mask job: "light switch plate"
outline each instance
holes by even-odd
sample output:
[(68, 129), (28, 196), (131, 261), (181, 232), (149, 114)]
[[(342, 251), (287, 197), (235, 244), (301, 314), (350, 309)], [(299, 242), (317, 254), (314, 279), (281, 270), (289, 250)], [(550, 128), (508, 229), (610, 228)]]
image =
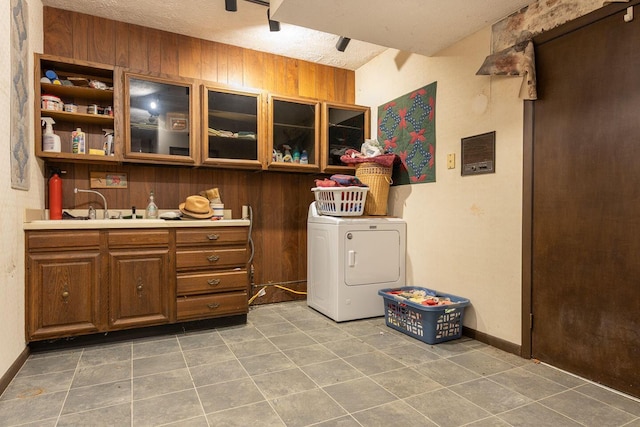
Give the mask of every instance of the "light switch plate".
[(447, 168), (450, 169), (455, 169), (455, 153), (451, 153), (447, 155)]

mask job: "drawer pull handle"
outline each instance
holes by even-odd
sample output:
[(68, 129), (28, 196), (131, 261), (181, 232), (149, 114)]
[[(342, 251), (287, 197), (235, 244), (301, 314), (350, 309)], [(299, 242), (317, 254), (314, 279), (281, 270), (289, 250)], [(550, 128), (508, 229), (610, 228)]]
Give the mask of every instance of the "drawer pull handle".
[(208, 261), (211, 262), (215, 262), (219, 260), (219, 256), (213, 255), (211, 255), (207, 257)]
[(216, 286), (220, 284), (221, 280), (219, 279), (208, 279), (207, 282), (210, 286)]
[(215, 234), (210, 234), (208, 235), (207, 236), (208, 240), (217, 240), (219, 239), (219, 235)]
[(209, 303), (211, 304), (207, 304), (207, 306), (208, 308), (213, 310), (214, 309), (218, 308), (220, 305), (221, 304), (213, 303)]
[(143, 290), (143, 282), (141, 277), (138, 277), (137, 279), (137, 283), (136, 288), (138, 292), (142, 292)]
[(142, 291), (143, 290), (143, 286), (142, 284), (138, 284), (136, 288), (138, 291)]

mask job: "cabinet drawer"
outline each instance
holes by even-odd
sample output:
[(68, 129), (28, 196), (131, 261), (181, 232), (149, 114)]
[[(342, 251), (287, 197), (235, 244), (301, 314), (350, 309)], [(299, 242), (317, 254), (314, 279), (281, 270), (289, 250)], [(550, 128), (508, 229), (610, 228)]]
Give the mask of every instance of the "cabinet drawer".
[(240, 314), (244, 314), (248, 312), (248, 301), (246, 292), (235, 292), (231, 293), (215, 294), (204, 296), (199, 296), (181, 297), (177, 299), (177, 320), (183, 320), (201, 318), (217, 317), (227, 315)]
[(227, 291), (234, 290), (246, 290), (248, 283), (247, 271), (244, 269), (238, 271), (178, 275), (177, 280), (177, 295), (188, 295)]
[(194, 229), (176, 229), (176, 243), (178, 246), (211, 245), (242, 244), (246, 244), (248, 239), (248, 231), (247, 227), (210, 227), (212, 228)]
[(168, 245), (169, 239), (169, 234), (168, 230), (163, 230), (159, 229), (155, 230), (150, 230), (130, 229), (128, 230), (110, 230), (108, 236), (108, 243), (110, 248), (117, 247), (124, 247), (128, 248), (133, 247), (156, 246), (164, 246)]
[(47, 231), (27, 232), (27, 244), (29, 250), (40, 249), (51, 249), (68, 248), (79, 249), (93, 247), (97, 248), (100, 244), (100, 231), (95, 230), (89, 231)]
[(246, 248), (232, 248), (228, 249), (217, 249), (181, 250), (176, 252), (176, 269), (202, 268), (205, 267), (211, 268), (234, 266), (244, 266), (247, 261), (247, 253)]

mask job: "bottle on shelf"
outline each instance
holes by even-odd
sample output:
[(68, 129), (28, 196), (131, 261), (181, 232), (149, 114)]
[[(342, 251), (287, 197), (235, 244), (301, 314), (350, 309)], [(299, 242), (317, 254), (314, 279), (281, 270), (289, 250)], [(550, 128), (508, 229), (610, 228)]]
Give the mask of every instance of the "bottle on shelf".
[(85, 133), (79, 127), (74, 131), (72, 133), (72, 152), (75, 154), (86, 154), (86, 148)]
[(53, 129), (53, 125), (55, 122), (52, 118), (48, 117), (42, 117), (41, 119), (42, 123), (46, 126), (44, 134), (42, 135), (43, 141), (43, 151), (48, 152), (61, 152), (61, 145), (60, 136), (54, 133)]
[(146, 208), (146, 218), (149, 219), (157, 219), (158, 217), (158, 208), (154, 200), (154, 192), (152, 191), (151, 190), (149, 198), (149, 202)]

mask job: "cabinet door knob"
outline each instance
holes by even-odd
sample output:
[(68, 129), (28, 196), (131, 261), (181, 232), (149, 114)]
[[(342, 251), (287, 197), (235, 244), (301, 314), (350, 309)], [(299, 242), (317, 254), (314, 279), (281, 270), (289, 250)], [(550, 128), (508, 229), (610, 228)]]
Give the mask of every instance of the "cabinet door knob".
[(219, 260), (219, 256), (213, 255), (211, 255), (207, 257), (208, 261), (211, 262), (215, 262)]
[(138, 284), (136, 287), (136, 288), (138, 291), (142, 291), (143, 290), (143, 286), (142, 284)]
[(210, 234), (208, 235), (207, 236), (208, 240), (217, 240), (219, 239), (219, 235), (215, 234)]
[(64, 300), (65, 298), (65, 300), (69, 297), (70, 293), (66, 290), (64, 291), (63, 291), (61, 295)]
[(207, 282), (210, 286), (215, 286), (220, 284), (221, 280), (219, 279), (208, 279)]
[(218, 308), (220, 305), (221, 304), (213, 303), (209, 303), (211, 304), (207, 304), (207, 306), (208, 308), (213, 310), (214, 309)]

